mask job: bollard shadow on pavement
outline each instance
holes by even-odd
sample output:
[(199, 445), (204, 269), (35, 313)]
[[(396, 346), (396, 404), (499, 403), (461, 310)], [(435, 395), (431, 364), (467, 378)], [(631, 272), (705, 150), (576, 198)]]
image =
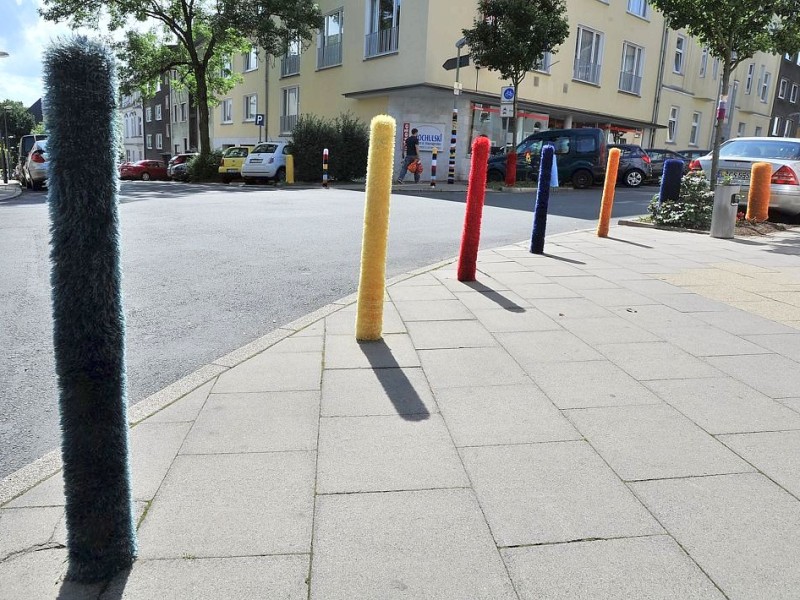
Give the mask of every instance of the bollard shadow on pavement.
[(481, 294), (488, 299), (493, 301), (503, 308), (511, 312), (518, 313), (522, 313), (526, 312), (525, 308), (520, 306), (510, 299), (480, 283), (479, 281), (472, 281), (470, 282), (461, 282), (465, 285), (470, 288)]
[(126, 569), (115, 576), (112, 580), (90, 584), (85, 584), (72, 581), (62, 581), (56, 600), (122, 600), (131, 569)]
[(408, 421), (421, 421), (430, 418), (430, 413), (411, 382), (392, 354), (391, 350), (383, 339), (376, 341), (359, 341), (358, 345), (371, 365), (377, 378), (393, 405), (399, 416)]
[(618, 238), (613, 237), (609, 236), (606, 236), (605, 239), (608, 240), (624, 243), (638, 247), (648, 249), (653, 249), (653, 247), (648, 245)]
[(545, 252), (541, 255), (543, 256), (572, 264), (584, 265), (587, 263), (578, 260), (572, 259), (551, 254)]

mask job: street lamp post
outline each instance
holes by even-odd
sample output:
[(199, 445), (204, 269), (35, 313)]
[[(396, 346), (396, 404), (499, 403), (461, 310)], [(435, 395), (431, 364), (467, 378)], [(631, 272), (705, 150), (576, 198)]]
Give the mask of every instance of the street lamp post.
[(455, 175), (457, 135), (458, 115), (457, 101), (461, 91), (460, 74), (461, 50), (466, 44), (466, 38), (461, 38), (456, 43), (457, 53), (454, 92), (454, 98), (452, 115), (450, 152), (448, 166), (448, 176), (447, 181), (449, 185), (455, 183)]
[[(8, 157), (8, 136), (6, 112), (6, 108), (4, 104), (3, 109), (4, 130), (3, 147), (3, 180), (4, 184), (8, 184), (9, 155)], [(0, 58), (4, 58), (10, 55), (4, 51), (0, 51)]]

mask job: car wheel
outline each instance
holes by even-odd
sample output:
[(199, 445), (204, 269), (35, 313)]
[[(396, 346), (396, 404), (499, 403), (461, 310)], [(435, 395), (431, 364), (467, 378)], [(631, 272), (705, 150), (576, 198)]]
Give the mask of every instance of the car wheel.
[(591, 173), (587, 170), (582, 169), (575, 172), (572, 176), (572, 184), (575, 189), (584, 189), (590, 187), (593, 182), (593, 177)]
[(43, 186), (43, 182), (39, 182), (34, 180), (31, 180), (31, 189), (36, 191), (41, 190)]
[(221, 179), (222, 183), (226, 184), (230, 184), (232, 180), (232, 178), (225, 176), (224, 175)]
[(276, 183), (284, 183), (286, 180), (286, 173), (285, 169), (286, 168), (280, 167), (276, 173), (275, 180)]
[(141, 180), (144, 181), (149, 181), (151, 178), (150, 174), (147, 172), (143, 172), (141, 175)]
[(505, 179), (503, 173), (495, 169), (490, 169), (487, 174), (487, 181), (492, 182), (503, 182)]
[(625, 184), (630, 187), (639, 187), (643, 183), (644, 179), (644, 173), (637, 169), (632, 169), (625, 174), (624, 179)]
[(251, 185), (255, 183), (255, 181), (253, 178), (249, 177), (243, 177), (243, 180), (246, 185)]

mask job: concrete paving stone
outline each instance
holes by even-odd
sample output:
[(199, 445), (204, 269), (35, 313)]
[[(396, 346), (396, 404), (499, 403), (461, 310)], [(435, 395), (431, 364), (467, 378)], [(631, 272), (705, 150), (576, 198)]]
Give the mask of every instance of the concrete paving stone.
[(316, 450), (316, 446), (320, 401), (320, 392), (309, 391), (305, 392), (283, 392), (236, 394), (211, 394), (181, 449), (181, 454), (211, 454), (308, 450)]
[(762, 347), (796, 361), (800, 361), (800, 331), (795, 333), (773, 334), (763, 334), (746, 336), (746, 339)]
[(524, 312), (510, 311), (504, 308), (473, 309), (472, 311), (480, 323), (491, 332), (541, 331), (552, 330), (561, 330), (560, 326), (554, 321), (536, 308), (526, 307)]
[(516, 262), (509, 256), (506, 261), (498, 262), (493, 262), (479, 263), (478, 267), (481, 272), (493, 277), (499, 278), (498, 276), (503, 273), (523, 272), (527, 272), (527, 268), (524, 266)]
[(468, 490), (432, 490), (424, 491), (326, 496), (318, 497), (315, 525), (311, 588), (311, 600), (394, 600), (404, 598), (421, 600), (518, 600), (472, 491)]
[(521, 600), (631, 600), (636, 599), (659, 600), (725, 600), (724, 596), (670, 536), (658, 535), (648, 537), (591, 541), (501, 550), (502, 555)]
[(618, 282), (634, 280), (646, 280), (651, 278), (649, 276), (629, 268), (611, 266), (610, 268), (594, 269), (592, 270), (592, 274), (612, 282)]
[(495, 385), (509, 385), (530, 383), (530, 380), (514, 359), (503, 348), (462, 348), (457, 349), (423, 350), (419, 351), (424, 371), (433, 389), (452, 387), (465, 387)]
[(478, 262), (507, 262), (511, 258), (521, 255), (526, 251), (520, 248), (519, 248), (512, 248), (501, 252), (502, 249), (492, 250), (483, 250), (478, 253)]
[(574, 266), (544, 257), (533, 255), (529, 257), (514, 258), (514, 260), (520, 264), (527, 267), (533, 272), (546, 277), (558, 277), (581, 276), (585, 275), (584, 271)]
[(755, 302), (733, 301), (729, 303), (735, 307), (778, 322), (795, 321), (800, 320), (800, 307), (789, 305), (781, 302), (770, 300), (764, 300)]
[(497, 341), (485, 327), (477, 321), (442, 321), (438, 322), (408, 322), (409, 334), (416, 349), (458, 348), (469, 347), (490, 347), (498, 345)]
[(216, 393), (242, 393), (253, 392), (318, 390), (322, 366), (322, 353), (292, 353), (280, 354), (264, 352), (223, 373), (218, 379), (212, 391)]
[(698, 294), (688, 293), (690, 294), (682, 293), (678, 294), (666, 294), (654, 295), (653, 299), (660, 304), (664, 304), (681, 312), (691, 313), (700, 312), (721, 312), (730, 311), (731, 307), (725, 303), (707, 298)]
[(800, 462), (798, 458), (800, 454), (800, 430), (788, 431), (752, 433), (733, 435), (723, 435), (717, 438), (750, 463), (756, 468), (796, 497), (800, 499)]
[(216, 380), (212, 380), (174, 402), (146, 419), (148, 423), (189, 422), (194, 420), (198, 415), (210, 392)]
[(762, 335), (788, 333), (795, 334), (797, 330), (786, 324), (782, 324), (733, 307), (730, 312), (716, 313), (699, 313), (693, 314), (696, 318), (725, 331), (738, 335)]
[(693, 328), (678, 327), (659, 331), (659, 335), (665, 340), (696, 356), (720, 356), (768, 353), (768, 350), (743, 338), (711, 326), (702, 325)]
[(294, 337), (316, 336), (320, 335), (324, 335), (325, 331), (324, 325), (325, 321), (324, 319), (320, 319), (319, 321), (301, 329), (293, 334)]
[(620, 317), (614, 316), (600, 317), (577, 319), (563, 319), (560, 324), (570, 332), (589, 344), (638, 342), (653, 341), (659, 341), (658, 337)]
[(386, 334), (380, 341), (360, 342), (352, 335), (326, 335), (325, 360), (325, 369), (381, 368), (404, 367), (416, 367), (420, 365), (419, 360), (410, 337), (406, 334)]
[(520, 271), (516, 272), (495, 273), (493, 277), (502, 283), (508, 286), (512, 289), (522, 285), (541, 284), (547, 284), (552, 282), (549, 278), (541, 274), (531, 270), (525, 270), (528, 268), (516, 262), (520, 267)]
[(428, 272), (405, 279), (390, 287), (405, 287), (428, 286), (436, 286), (441, 285), (441, 282), (429, 272)]
[(541, 284), (518, 284), (510, 285), (511, 289), (520, 296), (528, 300), (539, 299), (562, 298), (578, 298), (580, 294), (559, 284), (553, 283), (545, 283)]
[(690, 293), (687, 289), (667, 283), (667, 282), (652, 279), (650, 280), (632, 280), (620, 282), (620, 285), (627, 288), (644, 295), (663, 294)]
[(757, 289), (753, 291), (766, 298), (795, 306), (800, 306), (800, 294), (793, 290), (786, 290), (782, 289), (777, 291), (769, 291), (762, 289)]
[(800, 581), (800, 502), (760, 474), (740, 474), (708, 477), (642, 482), (630, 484), (633, 490), (689, 555), (731, 600), (796, 600)]
[(683, 288), (690, 292), (712, 299), (730, 304), (734, 302), (755, 302), (764, 301), (764, 297), (754, 293), (741, 289), (741, 287), (733, 284), (719, 284), (715, 285), (704, 285), (688, 286)]
[(551, 277), (550, 281), (561, 285), (569, 289), (582, 292), (585, 290), (608, 289), (621, 289), (617, 283), (592, 275), (585, 275), (583, 276), (561, 277)]
[(720, 371), (700, 359), (685, 352), (674, 345), (664, 342), (642, 342), (638, 343), (608, 344), (598, 345), (597, 350), (609, 360), (613, 362), (637, 380), (641, 381), (661, 379), (673, 379), (715, 377), (720, 376)]
[(561, 542), (593, 538), (623, 537), (663, 533), (662, 529), (611, 470), (585, 441), (570, 441), (525, 445), (470, 447), (459, 450), (498, 547)]
[(605, 360), (598, 361), (551, 363), (531, 375), (534, 381), (560, 409), (647, 404), (657, 404), (661, 402), (653, 393), (614, 364)]
[(446, 273), (441, 273), (439, 270), (432, 273), (447, 289), (454, 292), (480, 289), (498, 291), (507, 290), (510, 288), (496, 279), (480, 272), (477, 273), (477, 280), (472, 282), (462, 282), (458, 280), (456, 272)]
[(561, 298), (559, 299), (540, 299), (532, 300), (531, 304), (546, 315), (552, 318), (557, 322), (561, 322), (564, 318), (580, 318), (603, 317), (613, 316), (612, 312), (590, 300), (583, 298)]
[(783, 324), (787, 325), (795, 329), (800, 329), (800, 320), (796, 320), (798, 321), (784, 321)]
[(292, 336), (288, 337), (269, 348), (266, 352), (279, 354), (284, 353), (292, 353), (303, 352), (307, 353), (314, 352), (322, 352), (324, 337), (323, 335), (309, 336)]
[(478, 291), (460, 292), (456, 293), (457, 298), (471, 311), (501, 307), (512, 312), (522, 312), (531, 306), (530, 303), (513, 292), (504, 290), (499, 292), (493, 291)]
[(422, 419), (413, 420), (399, 416), (349, 417), (323, 417), (320, 422), (319, 453), (316, 490), (318, 494), (458, 487), (467, 487), (469, 483), (447, 429), (440, 415), (434, 414)]
[(150, 423), (145, 421), (132, 428), (130, 432), (130, 440), (131, 448), (130, 455), (133, 495), (135, 500), (149, 501), (154, 497), (193, 424), (187, 422), (169, 423)]
[[(327, 335), (337, 334), (355, 336), (356, 311), (357, 311), (356, 305), (352, 305), (331, 315), (325, 319), (325, 331)], [(406, 329), (404, 324), (394, 305), (390, 302), (386, 302), (384, 305), (382, 327), (383, 334), (401, 333), (405, 333)]]
[(736, 433), (763, 431), (773, 431), (800, 428), (800, 419), (789, 408), (734, 379), (727, 377), (715, 378), (652, 381), (645, 384), (664, 400), (711, 434)]
[(534, 385), (442, 389), (435, 396), (456, 446), (471, 446), (531, 443), (581, 439), (580, 435), (560, 413), (538, 387)]
[(66, 571), (67, 551), (62, 548), (28, 553), (0, 563), (0, 600), (97, 600), (105, 584), (79, 584), (61, 581)]
[(441, 285), (434, 286), (414, 286), (402, 287), (392, 286), (386, 289), (393, 301), (424, 301), (447, 300), (455, 299), (455, 296), (445, 287)]
[(602, 289), (582, 290), (581, 293), (586, 299), (603, 307), (626, 307), (652, 304), (657, 303), (653, 298), (645, 296), (624, 288), (614, 288), (612, 289)]
[(474, 319), (474, 315), (458, 300), (439, 300), (437, 301), (408, 301), (396, 302), (395, 305), (401, 316), (405, 322), (412, 321), (466, 320)]
[(5, 505), (8, 508), (31, 507), (56, 506), (64, 506), (65, 502), (63, 480), (61, 471), (43, 481)]
[(305, 555), (289, 556), (263, 556), (223, 558), (153, 560), (141, 560), (136, 562), (127, 577), (114, 580), (100, 600), (152, 600), (158, 598), (174, 600), (251, 600), (257, 598), (288, 600), (306, 600), (308, 596), (307, 578), (309, 569), (309, 556)]
[(217, 557), (310, 552), (315, 471), (315, 452), (280, 452), (276, 453), (220, 455), (182, 455), (177, 457), (139, 529), (139, 549), (141, 558)]
[(800, 398), (782, 398), (778, 401), (782, 404), (797, 412), (800, 412)]
[(570, 420), (621, 478), (626, 481), (748, 472), (753, 469), (710, 435), (674, 409), (664, 404), (652, 405), (593, 408), (573, 410), (566, 412)]
[(617, 307), (609, 309), (616, 315), (626, 319), (642, 328), (657, 334), (677, 328), (686, 328), (699, 327), (705, 323), (697, 317), (708, 313), (685, 313), (661, 304), (654, 304), (630, 307)]
[(603, 356), (579, 338), (568, 331), (541, 331), (539, 332), (512, 332), (495, 334), (500, 343), (529, 375), (547, 369), (546, 363), (574, 361), (579, 362), (595, 360), (603, 360)]
[(800, 365), (796, 362), (777, 354), (761, 354), (757, 355), (722, 357), (710, 357), (706, 359), (713, 366), (772, 398), (795, 397), (800, 386)]
[(725, 286), (736, 284), (742, 279), (742, 275), (727, 269), (722, 269), (716, 268), (707, 268), (693, 269), (678, 273), (665, 275), (659, 278), (673, 285), (685, 287), (690, 287), (699, 286), (703, 287), (718, 284)]
[(4, 561), (13, 554), (42, 547), (53, 541), (56, 529), (63, 517), (64, 507), (37, 507), (35, 508), (6, 508), (0, 509), (0, 561)]
[(725, 262), (711, 265), (713, 268), (751, 276), (770, 276), (779, 272), (774, 269), (770, 269), (738, 262)]
[(431, 414), (439, 411), (424, 373), (421, 368), (385, 369), (324, 370), (323, 375), (321, 416), (358, 416)]

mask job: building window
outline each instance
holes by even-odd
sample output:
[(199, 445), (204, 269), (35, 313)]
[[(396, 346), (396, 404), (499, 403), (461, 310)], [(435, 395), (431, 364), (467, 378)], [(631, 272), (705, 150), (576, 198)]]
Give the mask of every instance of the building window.
[(231, 76), (233, 72), (232, 69), (232, 59), (230, 55), (229, 55), (222, 58), (221, 61), (222, 63), (220, 71), (220, 76), (223, 78), (227, 78)]
[(775, 116), (773, 119), (772, 124), (771, 135), (776, 136), (780, 136), (781, 124), (781, 117)]
[(141, 137), (143, 134), (143, 127), (142, 118), (141, 116), (137, 116), (137, 134), (136, 132), (137, 137)]
[(788, 83), (789, 83), (787, 79), (782, 78), (779, 83), (778, 98), (781, 99), (785, 99), (788, 89)]
[(156, 89), (155, 91), (156, 93), (161, 92), (162, 87), (161, 78), (159, 77), (156, 84)]
[(187, 106), (186, 102), (182, 102), (180, 105), (180, 121), (183, 122), (187, 121)]
[(282, 101), (280, 121), (280, 130), (282, 135), (291, 133), (297, 121), (299, 113), (299, 87), (291, 87), (282, 89)]
[(763, 77), (759, 95), (761, 102), (766, 103), (768, 98), (769, 90), (769, 86), (771, 77), (771, 73), (765, 72)]
[(692, 119), (690, 135), (689, 144), (693, 146), (697, 146), (700, 130), (701, 112), (693, 112)]
[(789, 99), (791, 103), (796, 103), (798, 98), (798, 85), (796, 84), (792, 84)]
[(294, 39), (288, 43), (287, 52), (281, 59), (281, 77), (299, 74), (300, 68), (300, 54), (301, 48), (299, 39)]
[(754, 136), (757, 137), (761, 137), (763, 132), (763, 128), (761, 126), (757, 126), (756, 128), (755, 126)]
[(148, 149), (152, 149), (153, 148), (152, 141), (152, 134), (147, 134), (146, 137), (146, 146)]
[(254, 121), (257, 113), (257, 95), (255, 94), (244, 96), (244, 121)]
[(737, 136), (739, 137), (743, 137), (745, 136), (746, 128), (746, 123), (742, 122), (739, 122), (737, 132)]
[(165, 126), (165, 137), (168, 138), (170, 137), (170, 125), (167, 123)]
[(715, 58), (713, 63), (712, 70), (712, 75), (713, 79), (717, 79), (719, 73), (720, 61), (718, 58)]
[(706, 75), (707, 65), (709, 52), (707, 47), (703, 47), (701, 51), (699, 71), (699, 77), (703, 79)]
[(647, 18), (647, 13), (648, 5), (646, 0), (628, 0), (628, 6), (627, 11), (630, 13), (643, 18)]
[(539, 60), (535, 62), (533, 66), (533, 70), (544, 73), (549, 73), (552, 65), (552, 60), (553, 56), (551, 52), (545, 52), (540, 58)]
[(792, 137), (794, 123), (792, 119), (787, 119), (785, 123), (783, 137)]
[(683, 74), (684, 70), (684, 66), (685, 52), (687, 40), (685, 36), (678, 35), (676, 39), (676, 43), (674, 55), (673, 72), (679, 74)]
[(746, 78), (745, 87), (745, 93), (750, 94), (752, 90), (753, 76), (754, 78), (755, 63), (749, 63), (748, 70)]
[(667, 142), (675, 142), (677, 131), (679, 111), (679, 108), (675, 106), (671, 106), (669, 114), (667, 136)]
[(365, 56), (370, 57), (398, 51), (400, 8), (400, 0), (369, 0), (367, 30), (365, 45)]
[(340, 65), (342, 61), (343, 16), (343, 8), (329, 14), (324, 17), (323, 26), (318, 35), (317, 40), (317, 68), (319, 69), (331, 66)]
[(574, 64), (574, 69), (573, 78), (577, 80), (595, 84), (599, 84), (601, 68), (603, 33), (579, 26), (577, 33), (577, 39)]
[(172, 117), (172, 121), (173, 123), (177, 122), (178, 116), (178, 105), (174, 103), (173, 108)]
[(148, 107), (145, 112), (146, 116), (146, 122), (151, 122), (152, 120), (152, 107)]
[(232, 108), (233, 99), (224, 99), (221, 104), (222, 112), (222, 123), (233, 123)]
[(160, 149), (159, 150), (163, 149), (163, 137), (161, 133), (157, 133), (156, 136), (156, 149)]
[(258, 68), (258, 60), (257, 49), (253, 46), (248, 53), (244, 55), (244, 67), (243, 72), (247, 72), (255, 70)]
[(643, 61), (644, 50), (640, 47), (624, 41), (623, 47), (622, 62), (620, 76), (619, 89), (623, 91), (639, 95), (641, 91)]
[(162, 120), (162, 108), (161, 104), (159, 104), (155, 106), (155, 118), (158, 122)]

